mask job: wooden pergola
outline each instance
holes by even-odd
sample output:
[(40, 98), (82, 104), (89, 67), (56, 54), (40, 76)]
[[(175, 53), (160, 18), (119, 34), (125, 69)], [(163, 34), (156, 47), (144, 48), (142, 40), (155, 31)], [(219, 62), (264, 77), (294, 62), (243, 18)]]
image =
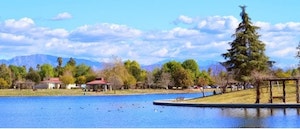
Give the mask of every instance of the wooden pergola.
[[(268, 81), (269, 83), (269, 103), (273, 103), (273, 99), (277, 98), (282, 99), (282, 102), (285, 103), (286, 103), (286, 81), (295, 81), (296, 87), (295, 85), (296, 89), (296, 102), (299, 103), (300, 103), (299, 96), (299, 78), (268, 78), (266, 79), (261, 80), (264, 81)], [(272, 86), (272, 82), (282, 82), (283, 89), (282, 92), (283, 93), (282, 96), (273, 96)], [(260, 83), (258, 83), (258, 86), (256, 88), (256, 103), (260, 103), (260, 92), (259, 87), (260, 89)]]
[(28, 81), (19, 81), (15, 82), (16, 87), (15, 88), (20, 90), (25, 89), (33, 89), (34, 83), (35, 82), (30, 81), (26, 80)]

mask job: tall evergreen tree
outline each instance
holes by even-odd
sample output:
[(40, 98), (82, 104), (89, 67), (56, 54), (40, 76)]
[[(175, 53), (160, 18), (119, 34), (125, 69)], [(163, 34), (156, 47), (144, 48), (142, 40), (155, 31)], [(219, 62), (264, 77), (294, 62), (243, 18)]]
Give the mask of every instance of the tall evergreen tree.
[(56, 67), (62, 67), (63, 60), (62, 57), (58, 57), (57, 60), (58, 66)]
[(57, 60), (58, 65), (56, 66), (55, 71), (55, 76), (57, 76), (58, 77), (63, 75), (63, 66), (62, 68), (63, 61), (62, 57), (58, 57)]
[(67, 63), (67, 65), (76, 66), (76, 61), (71, 57)]
[(241, 23), (239, 23), (238, 27), (237, 27), (234, 35), (232, 36), (236, 38), (232, 42), (228, 42), (232, 48), (228, 49), (228, 52), (221, 55), (227, 60), (222, 64), (227, 68), (228, 71), (232, 72), (235, 77), (236, 80), (245, 82), (249, 80), (252, 71), (263, 71), (267, 69), (268, 67), (268, 57), (264, 54), (265, 48), (265, 44), (261, 41), (259, 39), (260, 35), (256, 32), (259, 28), (259, 27), (253, 25), (250, 18), (246, 12), (245, 10), (246, 6), (240, 6), (242, 10), (242, 11), (240, 15), (242, 19)]

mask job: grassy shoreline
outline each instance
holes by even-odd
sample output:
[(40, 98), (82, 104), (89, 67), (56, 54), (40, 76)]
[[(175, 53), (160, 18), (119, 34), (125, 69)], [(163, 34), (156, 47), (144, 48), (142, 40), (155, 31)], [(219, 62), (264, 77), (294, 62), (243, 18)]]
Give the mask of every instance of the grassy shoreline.
[(0, 89), (0, 97), (9, 96), (95, 96), (114, 95), (126, 95), (145, 94), (161, 94), (180, 93), (198, 93), (202, 92), (198, 89), (194, 89), (176, 90), (154, 89), (135, 89), (121, 90), (102, 92), (84, 92), (83, 90), (79, 89), (41, 89), (34, 91), (31, 89), (24, 89), (20, 90), (16, 89)]
[[(208, 96), (203, 98), (199, 98), (185, 101), (187, 102), (198, 103), (217, 104), (215, 103), (226, 104), (254, 104), (256, 100), (256, 89), (246, 89), (248, 90), (244, 90), (232, 92), (221, 94), (216, 95), (212, 96)], [(288, 84), (286, 88), (286, 103), (290, 103), (292, 104), (296, 103), (296, 91), (295, 84)], [(267, 86), (266, 86), (262, 88), (261, 87), (260, 103), (265, 104), (269, 103), (269, 94), (270, 94), (269, 90)], [(273, 89), (273, 96), (283, 96), (282, 86), (274, 86)], [(283, 99), (273, 99), (273, 103), (283, 103), (282, 100)]]
[[(0, 89), (0, 97), (4, 97), (25, 96), (96, 96), (119, 95), (127, 95), (150, 94), (161, 94), (184, 93), (202, 93), (201, 90), (197, 89), (173, 90), (159, 89), (131, 89), (121, 90), (102, 92), (84, 92), (83, 90), (79, 89), (41, 89), (34, 91), (31, 89), (25, 89), (21, 90), (15, 89)], [(207, 103), (207, 104), (211, 103), (216, 104), (216, 103), (223, 104), (254, 104), (256, 99), (256, 93), (255, 89), (247, 89), (249, 90), (244, 90), (215, 95), (201, 98), (197, 98), (189, 100), (184, 100), (185, 102), (198, 103)], [(296, 103), (296, 91), (294, 85), (287, 85), (286, 90), (286, 103)], [(262, 104), (268, 103), (269, 99), (269, 92), (267, 87), (261, 89), (261, 100), (260, 100)], [(282, 87), (274, 87), (273, 92), (273, 96), (282, 96)], [(282, 103), (282, 99), (275, 99), (272, 103)], [(205, 92), (212, 92), (216, 89), (206, 89)]]

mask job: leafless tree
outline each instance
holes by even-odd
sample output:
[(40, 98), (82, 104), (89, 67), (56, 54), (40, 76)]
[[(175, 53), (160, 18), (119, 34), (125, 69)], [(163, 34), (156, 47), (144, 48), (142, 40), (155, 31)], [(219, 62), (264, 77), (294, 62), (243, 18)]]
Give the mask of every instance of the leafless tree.
[(223, 88), (223, 92), (225, 92), (226, 88), (226, 86), (228, 82), (230, 79), (230, 77), (226, 71), (225, 67), (222, 64), (218, 63), (216, 64), (214, 64), (210, 66), (211, 70), (211, 74), (213, 81), (214, 79), (215, 84)]
[(252, 71), (251, 75), (252, 81), (256, 86), (256, 102), (254, 103), (260, 103), (260, 98), (261, 84), (263, 80), (269, 77), (271, 77), (261, 72), (256, 71)]
[(123, 83), (122, 79), (118, 76), (117, 75), (113, 75), (109, 77), (108, 80), (114, 91), (115, 94), (116, 92), (116, 90), (122, 87)]
[(148, 88), (154, 84), (154, 77), (152, 72), (148, 71), (147, 74), (146, 82), (145, 82), (147, 86), (147, 88)]
[(160, 86), (163, 88), (168, 89), (168, 87), (171, 81), (171, 74), (166, 72), (163, 72), (161, 75), (160, 79), (159, 83), (160, 81)]

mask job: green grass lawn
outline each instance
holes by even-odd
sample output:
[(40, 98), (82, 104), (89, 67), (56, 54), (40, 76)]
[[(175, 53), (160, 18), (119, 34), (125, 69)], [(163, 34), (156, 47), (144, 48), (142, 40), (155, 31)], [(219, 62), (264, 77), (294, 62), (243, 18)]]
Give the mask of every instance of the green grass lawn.
[[(188, 100), (188, 102), (207, 103), (246, 103), (248, 104), (255, 103), (256, 99), (256, 90), (254, 89), (250, 89), (246, 90), (243, 90), (237, 91), (221, 94), (216, 95), (207, 97), (190, 100)], [(295, 84), (287, 84), (286, 87), (286, 103), (296, 103), (296, 88)], [(270, 94), (269, 90), (265, 85), (264, 88), (261, 88), (261, 96), (260, 103), (269, 103), (269, 94)], [(278, 85), (273, 85), (273, 96), (283, 96), (283, 92), (282, 85), (276, 86)], [(273, 99), (273, 103), (282, 103), (282, 99)], [(230, 91), (230, 89), (227, 89), (227, 91)]]

